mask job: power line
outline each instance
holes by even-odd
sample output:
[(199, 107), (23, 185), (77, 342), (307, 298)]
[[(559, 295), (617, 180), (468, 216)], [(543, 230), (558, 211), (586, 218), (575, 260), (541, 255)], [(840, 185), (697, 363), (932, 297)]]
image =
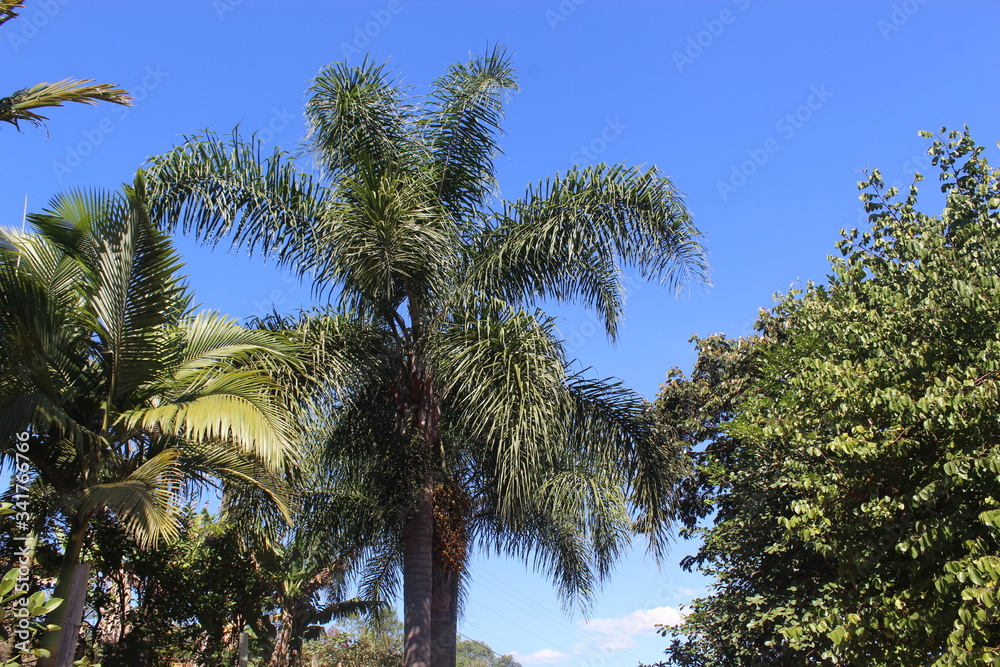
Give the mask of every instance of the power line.
[[(578, 626), (567, 621), (514, 589), (509, 588), (501, 581), (492, 575), (486, 573), (486, 577), (482, 577), (483, 572), (477, 572), (477, 578), (482, 586), (483, 585), (493, 593), (508, 602), (513, 606), (560, 631), (573, 636), (582, 644), (594, 651), (601, 651), (605, 650), (595, 638), (585, 632)], [(625, 648), (621, 648), (614, 651), (634, 658), (638, 663), (642, 663), (642, 658)], [(518, 602), (514, 596), (523, 600), (546, 616), (556, 620), (555, 622), (541, 616), (537, 611), (533, 611)], [(492, 579), (497, 582), (496, 586), (483, 581), (483, 579)]]

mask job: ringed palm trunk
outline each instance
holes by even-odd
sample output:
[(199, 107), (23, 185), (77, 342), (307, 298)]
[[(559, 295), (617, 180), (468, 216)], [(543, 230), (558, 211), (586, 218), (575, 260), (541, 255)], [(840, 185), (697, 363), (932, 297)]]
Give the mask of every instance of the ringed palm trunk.
[(61, 628), (47, 631), (43, 637), (42, 646), (50, 652), (50, 657), (41, 659), (37, 663), (38, 667), (70, 667), (74, 659), (84, 612), (84, 604), (90, 569), (89, 564), (80, 563), (80, 559), (90, 519), (77, 513), (71, 521), (70, 530), (57, 585), (53, 597), (63, 598), (63, 603), (47, 615), (46, 623), (55, 625)]

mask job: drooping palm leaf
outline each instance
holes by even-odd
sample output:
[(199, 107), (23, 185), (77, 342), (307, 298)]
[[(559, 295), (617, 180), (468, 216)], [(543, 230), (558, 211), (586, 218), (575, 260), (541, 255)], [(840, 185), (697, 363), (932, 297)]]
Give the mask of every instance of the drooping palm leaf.
[(159, 227), (170, 231), (179, 230), (213, 246), (228, 238), (234, 250), (263, 253), (304, 273), (300, 260), (309, 259), (305, 252), (311, 245), (314, 226), (319, 218), (326, 196), (324, 187), (290, 160), (288, 155), (277, 148), (269, 155), (264, 154), (262, 142), (253, 135), (246, 141), (236, 128), (228, 139), (211, 132), (186, 138), (185, 143), (166, 154), (153, 159), (148, 170), (150, 217)]
[(93, 485), (84, 489), (77, 510), (86, 517), (101, 509), (108, 508), (124, 519), (136, 539), (144, 546), (152, 546), (162, 540), (176, 537), (178, 528), (177, 521), (180, 509), (179, 494), (182, 479), (179, 461), (180, 451), (168, 449), (150, 458), (122, 480)]
[(468, 283), (469, 287), (494, 291), (514, 303), (541, 297), (578, 301), (594, 310), (603, 319), (609, 336), (614, 338), (622, 311), (624, 291), (622, 270), (634, 266), (644, 278), (660, 279), (677, 290), (694, 282), (707, 283), (707, 265), (698, 232), (672, 183), (654, 168), (646, 170), (601, 164), (571, 171), (530, 188), (525, 197), (508, 204), (498, 215), (498, 222), (473, 259), (473, 266)]
[(426, 149), (414, 136), (412, 126), (416, 119), (413, 108), (406, 102), (404, 90), (392, 81), (385, 65), (378, 65), (366, 58), (360, 66), (350, 67), (343, 63), (333, 63), (319, 72), (310, 88), (311, 97), (306, 106), (306, 117), (309, 123), (310, 140), (320, 157), (322, 167), (335, 177), (380, 177), (412, 172), (427, 161)]

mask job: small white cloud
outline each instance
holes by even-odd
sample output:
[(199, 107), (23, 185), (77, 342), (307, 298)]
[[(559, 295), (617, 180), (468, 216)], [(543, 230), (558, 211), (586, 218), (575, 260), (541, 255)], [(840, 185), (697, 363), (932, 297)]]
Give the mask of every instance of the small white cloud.
[(683, 620), (680, 612), (674, 608), (665, 606), (652, 609), (639, 610), (621, 618), (599, 619), (594, 619), (580, 623), (583, 629), (594, 636), (593, 642), (602, 650), (625, 650), (635, 645), (635, 637), (643, 635), (650, 635), (656, 632), (655, 625), (677, 625)]
[(534, 664), (550, 664), (559, 662), (568, 657), (568, 654), (552, 649), (542, 649), (527, 655), (521, 654), (515, 654), (514, 656), (517, 661), (525, 665)]
[(515, 654), (515, 659), (524, 665), (549, 665), (561, 662), (571, 657), (599, 653), (607, 656), (615, 652), (627, 650), (637, 645), (636, 638), (646, 635), (651, 636), (656, 633), (655, 625), (678, 625), (683, 619), (682, 613), (671, 607), (659, 607), (654, 609), (640, 610), (619, 618), (594, 619), (580, 623), (581, 629), (586, 636), (586, 641), (574, 644), (570, 653), (549, 649), (544, 649), (528, 654)]

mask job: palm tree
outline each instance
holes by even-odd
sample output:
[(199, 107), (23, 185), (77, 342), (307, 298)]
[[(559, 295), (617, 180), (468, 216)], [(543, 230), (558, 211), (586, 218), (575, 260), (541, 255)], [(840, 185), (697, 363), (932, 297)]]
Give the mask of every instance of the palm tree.
[[(91, 79), (66, 78), (53, 84), (45, 82), (14, 92), (11, 96), (0, 97), (0, 121), (12, 124), (18, 128), (21, 121), (26, 121), (37, 127), (43, 124), (47, 117), (32, 110), (41, 108), (62, 106), (66, 102), (93, 104), (108, 102), (129, 106), (132, 99), (125, 90), (117, 87), (113, 84), (93, 84)], [(0, 0), (0, 25), (18, 16), (17, 10), (23, 8), (25, 0)]]
[[(227, 238), (237, 247), (267, 253), (311, 279), (320, 293), (340, 293), (336, 311), (327, 317), (336, 324), (330, 350), (340, 350), (335, 425), (330, 442), (334, 481), (353, 484), (380, 502), (373, 516), (372, 586), (391, 585), (397, 565), (403, 574), (407, 667), (453, 664), (459, 588), (469, 536), (479, 531), (482, 541), (521, 555), (534, 551), (569, 594), (589, 592), (593, 573), (602, 574), (634, 529), (649, 535), (655, 551), (662, 548), (670, 514), (670, 488), (677, 462), (642, 415), (642, 402), (621, 387), (588, 380), (570, 370), (552, 320), (529, 308), (541, 298), (575, 301), (596, 310), (613, 340), (623, 309), (622, 271), (629, 267), (678, 287), (708, 278), (699, 236), (673, 184), (657, 170), (601, 165), (574, 169), (533, 186), (517, 201), (497, 201), (494, 165), (505, 97), (517, 87), (507, 54), (498, 49), (448, 69), (422, 107), (413, 102), (383, 67), (367, 61), (355, 68), (336, 63), (318, 73), (306, 111), (323, 181), (310, 177), (278, 150), (265, 158), (256, 142), (205, 134), (152, 161), (156, 219), (213, 244)], [(346, 370), (363, 357), (365, 372)]]
[(292, 422), (270, 371), (295, 362), (295, 347), (272, 333), (247, 329), (216, 313), (190, 314), (190, 295), (178, 271), (181, 265), (168, 237), (150, 224), (145, 184), (141, 176), (121, 193), (77, 192), (55, 198), (46, 212), (29, 216), (36, 233), (0, 230), (0, 357), (0, 439), (3, 461), (34, 472), (53, 489), (70, 528), (55, 596), (68, 599), (49, 619), (64, 628), (47, 633), (43, 646), (60, 652), (49, 663), (64, 666), (70, 662), (81, 620), (88, 573), (80, 558), (92, 516), (103, 509), (114, 513), (144, 545), (175, 536), (181, 496), (203, 481), (284, 503), (278, 480), (291, 461)]

